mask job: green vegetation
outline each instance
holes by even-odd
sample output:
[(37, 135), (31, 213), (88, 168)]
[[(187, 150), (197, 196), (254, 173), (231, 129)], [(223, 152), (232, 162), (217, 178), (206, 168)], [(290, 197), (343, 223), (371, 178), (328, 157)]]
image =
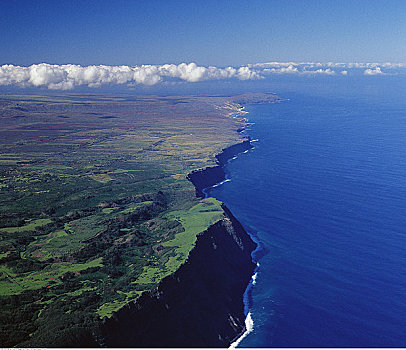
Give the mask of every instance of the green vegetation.
[(69, 340), (94, 332), (103, 318), (110, 317), (126, 304), (137, 300), (142, 293), (156, 287), (162, 279), (176, 271), (186, 260), (200, 233), (224, 217), (221, 203), (211, 198), (200, 200), (195, 196), (195, 190), (186, 177), (191, 170), (215, 165), (214, 155), (226, 147), (241, 141), (243, 137), (235, 131), (245, 126), (242, 120), (228, 117), (239, 113), (241, 107), (226, 97), (156, 97), (73, 95), (37, 96), (0, 95), (0, 104), (0, 232), (0, 345), (5, 346), (67, 346)]
[(39, 289), (45, 286), (50, 287), (54, 284), (62, 283), (57, 278), (63, 276), (68, 272), (79, 272), (94, 267), (102, 267), (102, 258), (98, 258), (86, 263), (60, 263), (52, 264), (39, 271), (23, 274), (17, 274), (11, 269), (5, 266), (0, 266), (0, 274), (2, 275), (2, 279), (0, 282), (0, 296), (20, 294), (22, 292), (28, 290), (34, 290)]
[(117, 297), (115, 300), (103, 304), (98, 308), (96, 312), (99, 316), (101, 318), (107, 317), (111, 317), (113, 313), (119, 310), (125, 305), (131, 302), (136, 300), (142, 293), (141, 291), (137, 291), (133, 291), (125, 292), (121, 291), (117, 291), (117, 294), (122, 296), (123, 295), (126, 297), (122, 298)]
[(46, 225), (52, 222), (52, 220), (48, 218), (46, 219), (40, 219), (34, 220), (21, 227), (14, 227), (0, 228), (0, 232), (3, 231), (9, 233), (17, 232), (32, 231), (38, 228), (39, 227)]
[(220, 202), (213, 198), (208, 198), (203, 200), (198, 204), (188, 210), (181, 210), (169, 212), (167, 215), (168, 219), (176, 220), (181, 223), (185, 231), (176, 235), (174, 239), (165, 242), (163, 245), (167, 247), (176, 247), (175, 252), (179, 255), (186, 257), (195, 244), (198, 234), (206, 230), (210, 226), (223, 218), (223, 212)]

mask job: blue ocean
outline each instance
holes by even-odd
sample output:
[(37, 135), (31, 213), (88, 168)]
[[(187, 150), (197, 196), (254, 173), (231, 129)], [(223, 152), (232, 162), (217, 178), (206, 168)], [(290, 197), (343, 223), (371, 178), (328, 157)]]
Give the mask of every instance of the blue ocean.
[(286, 100), (279, 103), (246, 106), (247, 118), (251, 124), (244, 132), (254, 140), (254, 149), (229, 162), (225, 168), (229, 181), (209, 190), (209, 194), (223, 201), (260, 245), (252, 257), (259, 264), (255, 280), (246, 296), (246, 306), (253, 321), (253, 330), (240, 342), (239, 347), (406, 347), (406, 96), (405, 81), (394, 77), (372, 77), (349, 83), (343, 79), (332, 83), (316, 80), (298, 84), (274, 85), (271, 90)]

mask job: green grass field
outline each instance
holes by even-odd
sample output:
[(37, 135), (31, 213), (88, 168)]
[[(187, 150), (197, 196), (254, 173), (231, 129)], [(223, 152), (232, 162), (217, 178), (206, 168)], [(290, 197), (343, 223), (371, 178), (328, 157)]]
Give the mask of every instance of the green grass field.
[(62, 282), (57, 279), (68, 272), (78, 272), (93, 267), (102, 267), (102, 258), (98, 258), (83, 264), (77, 263), (57, 263), (50, 265), (43, 269), (43, 270), (25, 274), (17, 274), (5, 266), (0, 266), (0, 296), (15, 295), (27, 290), (34, 290), (49, 286), (50, 287), (54, 284), (58, 284)]
[(27, 224), (20, 227), (12, 227), (0, 228), (0, 232), (5, 232), (10, 233), (28, 231), (33, 231), (37, 229), (37, 228), (48, 224), (52, 222), (52, 220), (48, 218), (44, 219), (39, 219), (33, 220), (27, 223)]

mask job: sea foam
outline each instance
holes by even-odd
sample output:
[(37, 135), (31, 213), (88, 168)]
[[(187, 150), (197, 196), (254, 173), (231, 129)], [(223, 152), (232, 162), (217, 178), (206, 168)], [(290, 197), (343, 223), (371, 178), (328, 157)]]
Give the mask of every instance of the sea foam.
[(231, 179), (226, 179), (210, 187), (214, 188), (219, 186), (227, 182), (231, 181)]
[(251, 313), (249, 312), (245, 320), (245, 327), (246, 329), (244, 333), (236, 340), (230, 345), (229, 349), (233, 349), (237, 347), (242, 340), (250, 333), (253, 331), (254, 327), (254, 323), (251, 316)]
[(256, 272), (252, 277), (252, 285), (255, 285), (256, 283), (256, 281), (258, 273)]

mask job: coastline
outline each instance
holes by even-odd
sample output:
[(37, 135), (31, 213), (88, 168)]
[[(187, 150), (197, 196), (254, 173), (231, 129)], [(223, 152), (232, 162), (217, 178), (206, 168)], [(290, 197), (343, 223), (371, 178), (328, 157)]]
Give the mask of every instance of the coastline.
[[(226, 217), (199, 234), (195, 245), (184, 264), (175, 272), (161, 281), (155, 290), (144, 293), (139, 299), (116, 313), (113, 318), (106, 320), (103, 326), (102, 346), (115, 346), (126, 347), (130, 346), (153, 347), (220, 347), (235, 348), (253, 329), (253, 323), (249, 309), (250, 292), (255, 282), (258, 266), (253, 254), (261, 248), (259, 242), (250, 234), (243, 227), (224, 204), (222, 204)], [(248, 152), (253, 146), (250, 136), (244, 135), (243, 141), (224, 148), (218, 153), (214, 155), (217, 165), (191, 171), (186, 178), (194, 185), (197, 197), (207, 197), (205, 190), (231, 180), (226, 178), (224, 166), (239, 154)], [(239, 103), (238, 111), (229, 112), (229, 118), (241, 118), (246, 125), (236, 131), (241, 134), (250, 123), (240, 115), (247, 113)], [(185, 318), (177, 316), (185, 309), (199, 314), (203, 308), (205, 312), (196, 318), (188, 319), (185, 324)], [(199, 292), (188, 292), (190, 285), (195, 285), (197, 276), (201, 277), (208, 274), (204, 279), (206, 285), (197, 282)], [(219, 246), (224, 252), (216, 257), (217, 263), (209, 267), (205, 264), (213, 257)], [(227, 232), (233, 238), (227, 242), (215, 243), (216, 238)], [(148, 328), (135, 332), (133, 325), (144, 324), (147, 319)], [(247, 103), (261, 103), (278, 102), (280, 98), (270, 101), (251, 101)], [(231, 224), (225, 231), (223, 226), (228, 220)], [(236, 270), (234, 266), (227, 274), (229, 267), (237, 264), (241, 266)], [(228, 257), (230, 249), (236, 252), (232, 257)], [(208, 295), (210, 291), (215, 294), (211, 299)], [(154, 312), (158, 315), (155, 320), (151, 316)], [(203, 289), (207, 292), (203, 295), (198, 293)], [(199, 260), (202, 250), (204, 258)], [(173, 315), (169, 310), (177, 310)], [(211, 240), (209, 249), (207, 240)], [(223, 274), (220, 279), (218, 273)], [(186, 279), (188, 284), (182, 283)], [(130, 339), (127, 334), (132, 334)], [(158, 339), (166, 339), (162, 342)], [(171, 339), (170, 345), (167, 339)]]
[[(175, 272), (161, 281), (155, 290), (144, 293), (142, 297), (117, 313), (113, 318), (106, 321), (104, 329), (108, 329), (111, 338), (104, 336), (103, 346), (179, 347), (220, 347), (235, 348), (253, 329), (253, 322), (249, 310), (250, 294), (256, 278), (259, 265), (254, 258), (255, 252), (262, 249), (256, 238), (246, 231), (225, 205), (222, 206), (228, 220), (233, 224), (224, 231), (224, 219), (218, 222), (199, 234), (195, 245), (184, 264)], [(217, 165), (191, 171), (186, 178), (194, 185), (197, 197), (203, 198), (207, 196), (206, 190), (228, 181), (223, 167), (239, 154), (248, 152), (253, 147), (251, 137), (244, 134), (243, 141), (224, 148), (218, 153), (214, 155)], [(240, 114), (248, 114), (240, 104), (238, 111), (231, 112), (227, 117), (242, 119), (245, 125), (236, 131), (240, 134), (250, 124)], [(216, 237), (226, 236), (226, 232), (232, 236), (232, 240), (220, 243), (215, 241)], [(213, 259), (220, 246), (224, 254), (217, 255), (215, 264), (207, 267), (207, 260)], [(147, 319), (148, 328), (134, 333), (134, 324), (144, 324)], [(200, 316), (186, 320), (182, 315), (183, 310)], [(189, 287), (196, 284), (200, 286), (190, 293)], [(236, 253), (231, 257), (227, 257), (232, 249)], [(240, 267), (235, 270), (236, 262)], [(167, 310), (176, 310), (174, 314)], [(166, 339), (163, 343), (157, 339)], [(150, 314), (156, 314), (155, 319)], [(265, 103), (263, 101), (250, 102)], [(127, 336), (132, 333), (132, 338)], [(199, 258), (202, 254), (205, 258)]]
[[(181, 347), (228, 347), (247, 332), (244, 297), (257, 266), (252, 259), (252, 254), (258, 246), (226, 206), (222, 204), (226, 217), (198, 235), (198, 239), (187, 260), (175, 273), (163, 279), (155, 290), (143, 294), (140, 299), (119, 311), (102, 325), (102, 334), (98, 338), (103, 340), (101, 346)], [(226, 148), (216, 155), (218, 166), (191, 171), (187, 178), (195, 185), (197, 197), (204, 197), (204, 189), (220, 183), (225, 180), (224, 165), (235, 156), (252, 148), (249, 137), (244, 141)], [(180, 310), (193, 310), (196, 317), (185, 317)], [(141, 323), (144, 327), (135, 331), (132, 325)], [(170, 344), (166, 339), (172, 339)], [(205, 313), (201, 312), (203, 306)]]
[[(247, 230), (246, 233), (255, 244), (255, 248), (251, 252), (251, 259), (255, 266), (251, 277), (242, 296), (244, 308), (244, 316), (245, 314), (244, 326), (241, 332), (235, 336), (229, 345), (228, 349), (235, 349), (245, 337), (253, 331), (254, 323), (251, 314), (249, 310), (250, 306), (251, 294), (252, 289), (256, 282), (258, 267), (259, 269), (259, 264), (255, 258), (254, 259), (255, 252), (261, 250), (260, 242), (250, 233)], [(250, 143), (259, 140), (251, 140), (251, 136), (247, 135), (247, 140), (224, 149), (220, 153), (215, 156), (222, 171), (223, 175), (223, 179), (216, 183), (201, 189), (196, 188), (196, 195), (203, 193), (205, 198), (209, 196), (206, 191), (207, 190), (222, 185), (222, 184), (231, 180), (227, 178), (224, 168), (230, 161), (236, 159), (240, 153), (246, 153), (255, 147)], [(241, 107), (240, 112), (245, 114), (249, 113), (243, 110), (246, 107)], [(238, 130), (239, 133), (246, 129), (244, 128)], [(243, 118), (244, 121), (248, 124), (248, 119)], [(238, 118), (238, 116), (233, 116), (233, 118)], [(237, 153), (233, 152), (237, 151)]]
[[(201, 196), (205, 198), (209, 196), (206, 191), (206, 190), (222, 185), (222, 184), (231, 180), (227, 178), (224, 168), (230, 161), (236, 159), (239, 154), (248, 152), (249, 150), (254, 148), (251, 143), (252, 141), (249, 135), (247, 139), (240, 143), (231, 146), (224, 149), (214, 157), (217, 159), (218, 167), (214, 167), (197, 170), (190, 173), (187, 178), (193, 183), (196, 189), (196, 195)], [(255, 252), (261, 249), (260, 244), (254, 236), (246, 231), (245, 232), (255, 244), (255, 248), (250, 252), (252, 263), (256, 264), (251, 277), (242, 296), (244, 308), (244, 315), (245, 317), (243, 329), (233, 338), (228, 348), (232, 349), (236, 348), (239, 344), (248, 334), (252, 332), (254, 324), (251, 315), (249, 311), (250, 293), (256, 282), (257, 272), (259, 264), (254, 258)], [(196, 179), (208, 173), (208, 181), (212, 180), (214, 183), (202, 188), (202, 183)], [(242, 110), (245, 108), (241, 106), (240, 113), (248, 114), (248, 112)], [(246, 128), (238, 129), (238, 132), (242, 132)], [(245, 122), (247, 122), (247, 118), (243, 118)], [(233, 116), (233, 118), (238, 118), (237, 116)]]
[(219, 184), (226, 180), (226, 175), (223, 168), (227, 163), (227, 162), (235, 157), (239, 154), (249, 150), (253, 148), (251, 144), (250, 137), (246, 137), (248, 138), (239, 143), (233, 145), (229, 147), (223, 149), (219, 154), (215, 155), (217, 165), (212, 167), (208, 167), (201, 169), (194, 170), (188, 174), (187, 179), (192, 182), (196, 189), (196, 195), (199, 197), (204, 197), (204, 190), (208, 188)]
[[(120, 101), (111, 104), (111, 108), (121, 117), (99, 121), (94, 116), (94, 120), (100, 141), (101, 148), (110, 149), (111, 144), (104, 139), (104, 132), (109, 132), (111, 123), (119, 125), (130, 118), (127, 113), (128, 106), (139, 105), (141, 110), (147, 105), (156, 108), (156, 113), (151, 113), (158, 124), (150, 123), (150, 111), (141, 117), (140, 123), (148, 130), (154, 125), (156, 132), (145, 136), (142, 128), (131, 129), (131, 143), (127, 144), (117, 153), (108, 154), (107, 159), (117, 157), (121, 159), (124, 152), (127, 158), (123, 161), (127, 167), (127, 160), (133, 161), (135, 165), (131, 163), (131, 169), (138, 166), (151, 165), (154, 171), (143, 173), (140, 179), (129, 176), (128, 186), (124, 188), (128, 192), (123, 192), (123, 185), (119, 180), (107, 183), (100, 181), (107, 179), (91, 175), (88, 184), (98, 189), (97, 195), (90, 197), (96, 206), (91, 206), (92, 219), (96, 225), (106, 218), (111, 219), (102, 222), (105, 228), (101, 239), (97, 234), (92, 242), (82, 241), (86, 249), (80, 251), (73, 257), (86, 261), (94, 261), (87, 259), (96, 255), (100, 259), (99, 255), (103, 254), (102, 258), (106, 258), (106, 262), (100, 270), (101, 278), (93, 280), (93, 276), (86, 276), (95, 272), (97, 270), (90, 270), (80, 274), (75, 272), (72, 278), (77, 282), (88, 277), (96, 287), (86, 291), (84, 295), (71, 293), (78, 287), (71, 283), (70, 279), (65, 281), (65, 276), (61, 274), (54, 264), (69, 264), (69, 268), (75, 270), (76, 266), (70, 261), (57, 260), (40, 262), (44, 265), (55, 267), (55, 273), (60, 275), (64, 285), (63, 289), (55, 285), (55, 299), (52, 294), (52, 306), (34, 305), (37, 309), (41, 308), (35, 320), (35, 332), (28, 333), (25, 329), (21, 337), (22, 341), (19, 345), (26, 345), (37, 346), (42, 344), (55, 345), (71, 344), (76, 346), (103, 346), (109, 342), (101, 330), (109, 318), (120, 321), (122, 315), (121, 311), (134, 306), (138, 309), (148, 310), (147, 304), (140, 301), (148, 301), (147, 294), (150, 294), (154, 302), (161, 297), (153, 294), (162, 286), (161, 282), (168, 276), (174, 277), (176, 272), (181, 269), (178, 276), (180, 281), (188, 278), (195, 284), (196, 288), (188, 293), (184, 283), (180, 283), (170, 291), (171, 284), (166, 284), (164, 292), (168, 296), (170, 303), (164, 303), (165, 310), (171, 305), (173, 310), (184, 310), (187, 314), (194, 310), (198, 314), (211, 308), (211, 312), (207, 312), (207, 320), (201, 321), (202, 316), (196, 316), (193, 321), (196, 329), (201, 329), (205, 336), (198, 341), (191, 342), (191, 346), (202, 344), (209, 335), (213, 336), (207, 346), (229, 346), (232, 340), (244, 332), (244, 303), (243, 294), (256, 266), (252, 262), (251, 253), (255, 248), (255, 244), (238, 222), (225, 207), (221, 208), (221, 203), (214, 199), (200, 200), (195, 197), (195, 191), (201, 191), (200, 195), (204, 194), (204, 188), (211, 185), (218, 186), (223, 182), (228, 181), (222, 166), (242, 152), (247, 152), (252, 148), (249, 137), (238, 133), (250, 125), (244, 117), (246, 113), (238, 102), (232, 101), (232, 97), (219, 96), (212, 99), (209, 97), (200, 99), (195, 103), (186, 106), (173, 103), (172, 99), (161, 101), (157, 104), (155, 99), (150, 100), (136, 99), (123, 106)], [(181, 224), (193, 242), (184, 245), (183, 241), (171, 240), (177, 250), (185, 248), (184, 254), (171, 254), (171, 258), (167, 261), (160, 257), (162, 247), (154, 243), (161, 243), (161, 238), (165, 238), (170, 234), (176, 237), (177, 232), (172, 232), (172, 227), (166, 227), (168, 217), (162, 217), (164, 224), (160, 226), (160, 220), (157, 226), (150, 229), (150, 224), (155, 225), (155, 221), (147, 222), (140, 227), (152, 235), (149, 242), (140, 241), (139, 236), (141, 231), (135, 230), (131, 234), (126, 230), (121, 231), (122, 223), (125, 219), (125, 229), (137, 227), (134, 223), (141, 219), (144, 223), (144, 217), (125, 215), (131, 207), (130, 203), (139, 199), (146, 203), (150, 197), (134, 198), (134, 188), (141, 193), (150, 188), (161, 189), (162, 184), (169, 187), (162, 187), (167, 189), (166, 197), (162, 197), (162, 192), (158, 190), (156, 202), (160, 209), (165, 210), (166, 198), (171, 201), (167, 212), (177, 214), (176, 208), (185, 208), (186, 227), (190, 223), (194, 230), (188, 230), (183, 224), (184, 217), (180, 216)], [(159, 133), (162, 127), (161, 122), (166, 120), (162, 113), (163, 107), (166, 103), (183, 117), (172, 120), (180, 126), (180, 130), (193, 131), (200, 131), (199, 138), (195, 138), (194, 133), (185, 133), (185, 140), (184, 137), (167, 140), (166, 134)], [(144, 313), (145, 317), (134, 317), (135, 322), (128, 322), (129, 326), (136, 324), (143, 324), (145, 320), (155, 320), (153, 323), (160, 328), (166, 329), (168, 324), (175, 325), (181, 322), (176, 314), (167, 314), (167, 323), (160, 319), (161, 311)], [(154, 167), (161, 169), (162, 157), (173, 156), (175, 153), (174, 159), (170, 166), (169, 176), (163, 181), (160, 175), (155, 179), (158, 173)], [(87, 126), (87, 120), (82, 120), (80, 116), (87, 108), (93, 109), (93, 100), (84, 107), (80, 105), (72, 116), (75, 121), (80, 122)], [(59, 117), (65, 109), (72, 102), (63, 100), (58, 108), (49, 112), (49, 118)], [(7, 341), (21, 341), (17, 337), (18, 326), (9, 323), (10, 332), (6, 332), (5, 337)], [(80, 219), (88, 214), (89, 203), (85, 202), (81, 204), (83, 208), (75, 202), (69, 202), (70, 206), (79, 210)], [(143, 149), (142, 156), (133, 150), (141, 139), (149, 144), (153, 142), (151, 147)], [(63, 294), (72, 295), (72, 299), (82, 302), (86, 301), (87, 309), (79, 307), (70, 300), (66, 303)], [(151, 274), (145, 273), (145, 279), (135, 286), (129, 284), (136, 283), (134, 278), (139, 272), (141, 268)], [(186, 299), (189, 294), (193, 294), (195, 299), (190, 299), (188, 304), (176, 304), (175, 297), (181, 295)], [(195, 186), (185, 178), (192, 172), (198, 178), (203, 180)], [(41, 254), (45, 254), (48, 242), (41, 241), (39, 245), (34, 248)], [(140, 335), (135, 342), (128, 342), (127, 345), (137, 344), (140, 339), (152, 340), (158, 333), (154, 332), (149, 337)], [(189, 205), (198, 202), (200, 214), (195, 216)], [(104, 172), (109, 173), (123, 164), (108, 164)], [(53, 282), (40, 290), (41, 295), (48, 297), (47, 291), (54, 286)], [(191, 125), (184, 126), (184, 120), (197, 117), (207, 112), (207, 116), (190, 121)], [(46, 197), (41, 197), (39, 204), (47, 209), (48, 203)], [(95, 98), (96, 109), (101, 111), (104, 103)], [(74, 160), (83, 161), (82, 157), (87, 157), (87, 153), (75, 155)], [(115, 202), (116, 198), (110, 192), (116, 189), (119, 191), (119, 202)], [(198, 171), (192, 171), (199, 167), (203, 168), (208, 166), (212, 168), (212, 176), (208, 176), (209, 169), (202, 169)], [(27, 115), (37, 105), (33, 102), (27, 106)], [(87, 199), (88, 186), (84, 186), (82, 197)], [(25, 314), (23, 305), (16, 308), (18, 314)], [(184, 159), (175, 154), (180, 148), (185, 154)], [(30, 260), (20, 256), (14, 259), (26, 263)], [(120, 237), (127, 234), (135, 242), (124, 240)], [(69, 222), (78, 219), (68, 214), (65, 219)], [(128, 129), (123, 127), (121, 137), (127, 137)], [(52, 162), (67, 161), (58, 155)], [(26, 101), (30, 98), (17, 96), (16, 101)], [(144, 186), (143, 181), (150, 179), (156, 182)], [(153, 218), (158, 217), (157, 212), (149, 212), (149, 207), (146, 214), (151, 214)], [(7, 112), (11, 121), (15, 112), (12, 110)], [(24, 163), (21, 169), (28, 173), (29, 169)], [(24, 304), (33, 305), (31, 299), (24, 300)], [(136, 248), (140, 256), (139, 260), (134, 258)], [(113, 256), (108, 250), (110, 246), (115, 248)], [(114, 262), (110, 258), (122, 256), (124, 257)], [(167, 262), (170, 266), (167, 270), (163, 270), (165, 274), (158, 274), (163, 268), (168, 267)], [(204, 205), (211, 202), (215, 203), (215, 208)], [(34, 292), (28, 295), (35, 301), (36, 296)], [(87, 317), (87, 322), (81, 322), (79, 317)], [(57, 129), (63, 127), (65, 121), (63, 119)], [(25, 241), (20, 245), (27, 250), (27, 245)], [(56, 174), (63, 176), (64, 168)], [(178, 195), (185, 203), (181, 202), (177, 203)], [(47, 283), (47, 275), (40, 282)], [(123, 334), (123, 339), (128, 341), (127, 334)], [(84, 171), (82, 167), (78, 166), (78, 172)], [(69, 186), (76, 186), (76, 179)], [(73, 142), (79, 142), (80, 138), (74, 138)], [(201, 149), (197, 146), (201, 143), (205, 147)], [(54, 216), (59, 218), (63, 213), (59, 213)], [(210, 328), (210, 332), (202, 330), (208, 327)], [(175, 135), (179, 129), (172, 129)], [(191, 340), (193, 337), (193, 329), (190, 333)], [(49, 228), (41, 228), (40, 233)], [(136, 267), (129, 263), (135, 261)], [(145, 300), (139, 297), (145, 294)], [(44, 308), (50, 312), (41, 312)], [(49, 105), (44, 104), (41, 108), (45, 108)], [(39, 150), (44, 145), (38, 144)], [(172, 337), (165, 337), (167, 342)], [(24, 274), (28, 284), (29, 278)], [(31, 217), (37, 215), (30, 212)], [(200, 219), (204, 219), (204, 223), (200, 223)], [(24, 233), (22, 235), (31, 235), (31, 233)], [(190, 318), (185, 324), (190, 324)], [(184, 333), (179, 339), (184, 339)], [(170, 335), (175, 333), (171, 329)], [(190, 108), (190, 114), (186, 113)], [(47, 162), (43, 168), (47, 168)], [(116, 343), (111, 342), (113, 347)], [(180, 342), (179, 347), (184, 345)], [(186, 145), (185, 149), (180, 147)], [(97, 245), (92, 243), (103, 243)], [(117, 143), (122, 139), (118, 138)], [(18, 153), (18, 148), (14, 151)], [(95, 154), (99, 150), (94, 150)], [(149, 157), (144, 157), (146, 153)], [(115, 209), (105, 209), (110, 207)], [(211, 258), (211, 262), (206, 261)], [(188, 264), (194, 268), (186, 266)], [(110, 331), (106, 328), (106, 333)], [(165, 342), (164, 346), (169, 346)], [(39, 239), (35, 236), (35, 240)], [(53, 315), (61, 315), (57, 317)]]
[[(231, 349), (235, 349), (246, 336), (252, 332), (254, 328), (254, 324), (250, 310), (250, 306), (252, 289), (256, 282), (258, 271), (260, 265), (255, 257), (256, 253), (260, 252), (263, 248), (260, 242), (254, 235), (247, 231), (245, 231), (246, 233), (255, 244), (255, 248), (251, 252), (251, 259), (255, 266), (251, 277), (247, 284), (246, 288), (243, 294), (244, 313), (245, 317), (244, 326), (243, 330), (237, 335), (233, 339), (228, 348)], [(208, 197), (206, 190), (219, 186), (222, 184), (231, 180), (227, 178), (224, 168), (230, 161), (236, 159), (239, 154), (246, 153), (255, 147), (251, 144), (260, 140), (257, 139), (252, 140), (248, 134), (243, 136), (247, 139), (242, 142), (231, 146), (222, 150), (220, 153), (215, 156), (223, 174), (222, 178), (219, 177), (219, 181), (204, 188), (196, 188), (196, 194), (204, 193), (204, 197)], [(230, 114), (230, 117), (242, 119), (246, 125), (237, 131), (240, 133), (244, 131), (247, 126), (254, 124), (255, 123), (249, 123), (247, 118), (240, 116), (250, 113), (244, 110), (245, 106), (240, 106), (238, 114)], [(242, 104), (273, 103), (282, 101), (282, 99), (278, 98), (273, 101), (259, 100), (260, 101), (238, 102)], [(203, 171), (201, 170), (197, 170), (196, 172)]]

